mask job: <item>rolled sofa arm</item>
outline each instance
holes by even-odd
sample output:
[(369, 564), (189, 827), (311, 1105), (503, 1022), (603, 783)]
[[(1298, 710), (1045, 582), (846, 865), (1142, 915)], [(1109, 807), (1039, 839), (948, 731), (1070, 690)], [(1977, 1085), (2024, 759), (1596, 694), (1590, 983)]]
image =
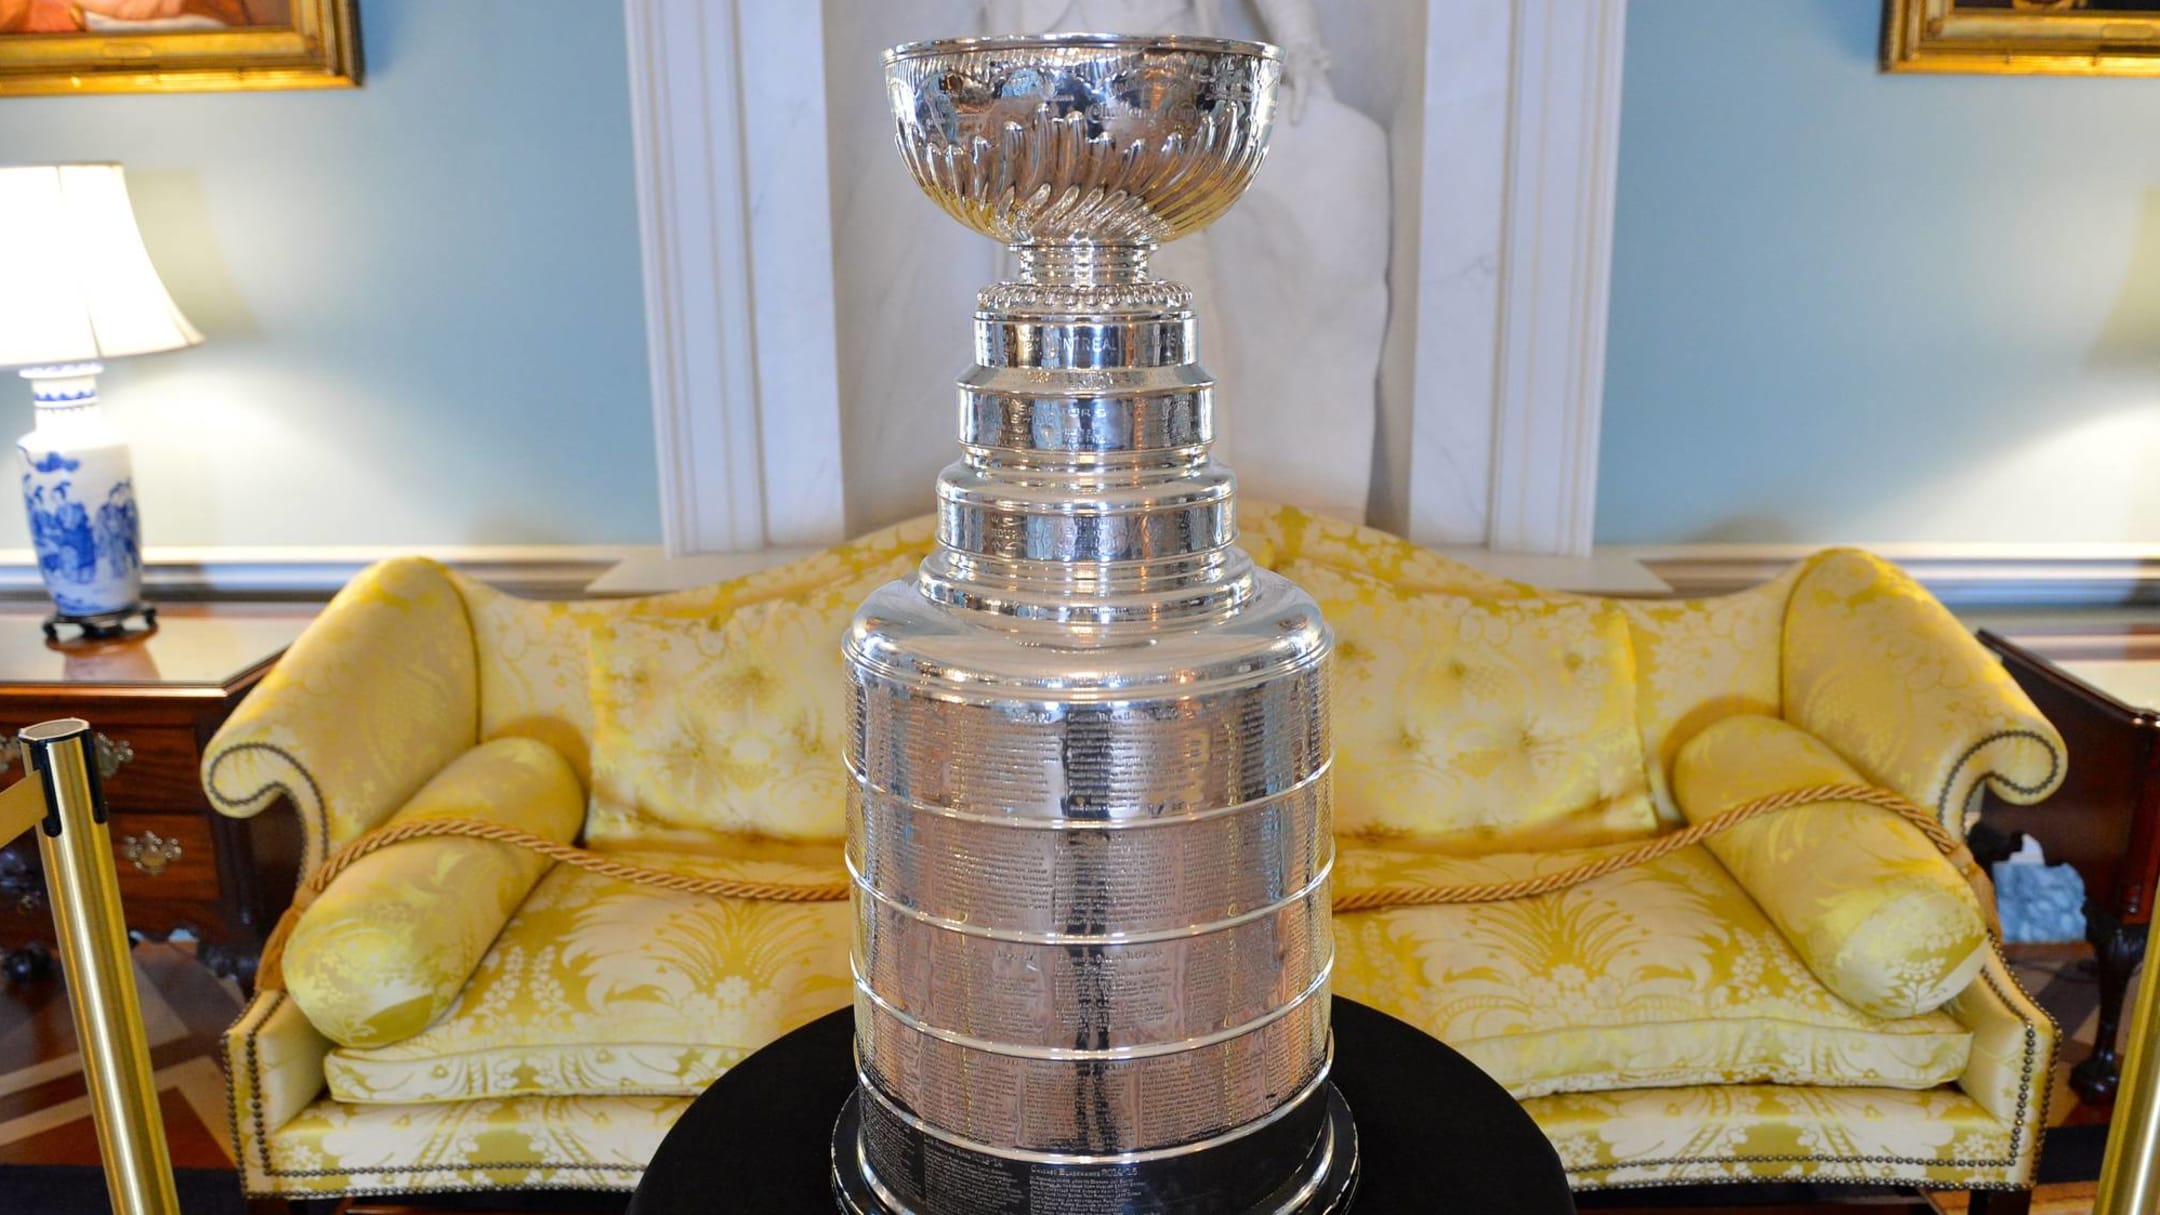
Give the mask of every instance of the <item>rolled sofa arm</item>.
[(2005, 799), (2023, 805), (2053, 793), (2065, 774), (2065, 748), (2059, 735), (1998, 662), (1949, 611), (1897, 567), (1862, 551), (1839, 548), (1811, 557), (1788, 602), (1782, 649), (1782, 716), (1830, 745), (1872, 782), (1934, 809), (1946, 828), (1962, 837), (1966, 810), (1983, 783)]
[(276, 1188), (273, 1167), (273, 1135), (321, 1095), (325, 1085), (324, 1061), (334, 1045), (309, 1022), (304, 1013), (285, 991), (258, 990), (238, 1019), (224, 1034), (222, 1040), (231, 1123), (235, 1133), (234, 1156), (241, 1168), (248, 1193), (266, 1193)]
[(236, 817), (251, 817), (283, 795), (292, 798), (306, 835), (301, 873), (311, 872), (333, 848), (384, 821), (442, 768), (477, 742), (478, 698), (475, 641), (462, 598), (440, 564), (402, 557), (367, 568), (337, 595), (214, 736), (204, 754), (201, 775), (207, 795), (219, 812)]

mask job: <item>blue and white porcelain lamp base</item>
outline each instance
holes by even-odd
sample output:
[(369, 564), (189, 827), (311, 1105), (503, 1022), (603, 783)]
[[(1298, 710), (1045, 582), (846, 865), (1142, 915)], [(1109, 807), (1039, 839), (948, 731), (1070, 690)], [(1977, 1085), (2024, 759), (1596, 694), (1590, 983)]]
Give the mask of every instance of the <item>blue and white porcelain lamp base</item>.
[(105, 639), (124, 635), (128, 621), (139, 616), (154, 628), (156, 611), (142, 602), (141, 532), (130, 457), (124, 436), (101, 409), (95, 384), (103, 366), (95, 362), (26, 368), (20, 374), (31, 383), (37, 426), (18, 441), (24, 502), (41, 577), (57, 611), (45, 622), (46, 637), (57, 640), (59, 626), (74, 625), (86, 639)]

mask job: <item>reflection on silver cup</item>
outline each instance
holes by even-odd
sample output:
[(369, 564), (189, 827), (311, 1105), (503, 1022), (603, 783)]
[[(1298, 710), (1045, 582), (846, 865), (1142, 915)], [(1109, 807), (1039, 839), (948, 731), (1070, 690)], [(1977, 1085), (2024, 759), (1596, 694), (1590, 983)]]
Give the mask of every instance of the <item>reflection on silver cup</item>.
[(856, 1042), (860, 1086), (835, 1131), (834, 1182), (842, 1210), (880, 1215), (1122, 1211), (1209, 1215), (1341, 1211), (1355, 1179), (1355, 1129), (1326, 1080), (1329, 1061), (1329, 631), (1309, 597), (1235, 548), (1234, 477), (1209, 459), (1213, 382), (1199, 363), (1190, 292), (1147, 273), (1154, 245), (1201, 228), (1233, 204), (1264, 158), (1279, 68), (1271, 47), (1209, 39), (1065, 35), (914, 43), (887, 53), (886, 74), (901, 153), (921, 188), (959, 221), (1014, 248), (1021, 274), (980, 295), (973, 367), (960, 379), (961, 458), (939, 477), (939, 547), (914, 580), (884, 586), (864, 603), (844, 644), (853, 690), (849, 864), (856, 880)]

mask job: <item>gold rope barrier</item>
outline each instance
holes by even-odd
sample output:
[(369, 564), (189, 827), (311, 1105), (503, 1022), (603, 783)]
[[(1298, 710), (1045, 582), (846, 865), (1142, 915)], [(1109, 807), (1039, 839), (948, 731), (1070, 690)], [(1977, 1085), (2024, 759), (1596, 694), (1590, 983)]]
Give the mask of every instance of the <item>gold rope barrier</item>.
[(62, 969), (89, 1091), (102, 1162), (115, 1215), (180, 1215), (175, 1186), (141, 1014), (101, 789), (89, 750), (92, 729), (80, 719), (62, 719), (27, 728), (18, 737), (29, 776), (0, 793), (0, 844), (35, 828), (62, 959)]
[[(337, 849), (296, 889), (294, 901), (266, 943), (257, 974), (258, 988), (283, 990), (282, 952), (300, 915), (341, 873), (362, 858), (399, 843), (421, 838), (452, 837), (503, 843), (618, 880), (685, 894), (767, 901), (800, 902), (842, 901), (849, 896), (850, 882), (799, 883), (699, 877), (625, 862), (556, 841), (516, 827), (476, 819), (444, 818), (395, 823), (364, 834)], [(1571, 888), (1621, 870), (1642, 865), (1758, 818), (1792, 808), (1835, 801), (1860, 802), (1896, 813), (1914, 825), (1947, 857), (1961, 852), (1962, 846), (1930, 811), (1891, 791), (1864, 784), (1840, 783), (1797, 788), (1752, 799), (1702, 822), (1554, 874), (1508, 882), (1385, 887), (1345, 894), (1334, 899), (1334, 911), (1349, 912), (1395, 907), (1512, 901)]]

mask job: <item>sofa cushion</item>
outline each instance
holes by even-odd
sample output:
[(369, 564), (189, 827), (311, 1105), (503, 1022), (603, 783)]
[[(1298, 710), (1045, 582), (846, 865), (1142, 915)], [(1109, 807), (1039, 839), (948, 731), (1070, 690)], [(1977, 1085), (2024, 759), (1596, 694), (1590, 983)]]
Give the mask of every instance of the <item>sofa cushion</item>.
[[(1940, 1007), (1968, 986), (1989, 949), (1987, 922), (1971, 887), (1918, 828), (1889, 810), (1858, 802), (1833, 802), (1790, 809), (1728, 829), (1706, 844), (1781, 928), (1820, 980), (1851, 1003), (1878, 1016), (1906, 1016)], [(1826, 743), (1779, 719), (1742, 714), (1708, 727), (1678, 753), (1673, 787), (1688, 818), (1702, 822), (1753, 798), (1812, 785), (1867, 782)]]
[[(1652, 1085), (1764, 1081), (1923, 1088), (1955, 1079), (1964, 1068), (1971, 1036), (1945, 1013), (1888, 1022), (1855, 1011), (1822, 986), (1714, 860), (1698, 847), (1566, 893), (1511, 903), (1350, 914), (1336, 918), (1336, 991), (1385, 1009), (1447, 1039), (1520, 1095)], [(351, 1102), (433, 1102), (526, 1095), (693, 1094), (759, 1046), (848, 1000), (849, 905), (718, 900), (675, 895), (559, 867), (545, 878), (503, 932), (453, 1009), (421, 1034), (389, 1047), (333, 1050), (323, 1065), (334, 1098)], [(1346, 888), (1423, 880), (1474, 881), (1551, 871), (1586, 854), (1461, 858), (1348, 848), (1338, 864)], [(704, 873), (787, 880), (827, 880), (842, 872), (837, 850), (774, 844), (722, 860), (629, 852), (631, 859)]]
[(1537, 594), (1534, 588), (1493, 575), (1388, 532), (1285, 505), (1255, 500), (1241, 494), (1237, 504), (1238, 543), (1261, 567), (1282, 572), (1292, 563), (1377, 577), (1398, 588), (1502, 598)]
[[(1964, 1070), (1971, 1047), (1970, 1032), (1943, 1011), (1898, 1020), (1871, 1017), (1827, 989), (1713, 856), (1699, 846), (1556, 893), (1509, 902), (1404, 908), (1338, 915), (1334, 991), (1392, 1013), (1444, 1039), (1522, 1098), (1565, 1092), (1713, 1084), (1855, 1085), (1915, 1089), (1951, 1082)], [(1558, 872), (1607, 850), (1466, 858), (1348, 846), (1338, 855), (1336, 893), (1383, 887), (1506, 881)]]
[(592, 839), (602, 841), (696, 840), (720, 832), (788, 840), (839, 840), (844, 837), (847, 775), (841, 754), (848, 686), (840, 644), (856, 607), (874, 588), (912, 571), (916, 560), (907, 555), (847, 569), (816, 585), (762, 601), (737, 603), (742, 588), (727, 583), (714, 588), (708, 602), (677, 595), (595, 627), (593, 645)]
[[(590, 784), (594, 727), (593, 644), (620, 620), (639, 617), (715, 620), (743, 605), (798, 595), (815, 588), (856, 579), (866, 571), (892, 571), (885, 577), (903, 577), (932, 546), (932, 519), (926, 516), (730, 581), (655, 596), (549, 601), (513, 594), (453, 573), (477, 643), (480, 738), (525, 737), (549, 743), (569, 760), (583, 782)], [(603, 813), (588, 818), (587, 839), (613, 841), (636, 838), (638, 819)]]
[[(353, 862), (302, 914), (285, 947), (282, 966), (288, 992), (325, 1036), (348, 1045), (374, 1047), (418, 1033), (456, 998), (483, 953), (550, 863), (545, 858), (505, 843), (437, 836), (401, 842)], [(575, 837), (584, 809), (581, 789), (567, 761), (546, 745), (527, 739), (506, 739), (480, 745), (449, 764), (388, 821), (393, 824), (430, 819), (469, 818), (517, 826), (566, 844)]]
[[(1929, 1189), (2029, 1186), (2036, 1138), (2029, 1111), (2021, 1122), (2004, 1121), (1955, 1085), (1908, 1092), (1874, 1087), (1818, 1087), (1714, 1085), (1555, 1095), (1527, 1100), (1522, 1106), (1552, 1143), (1577, 1190), (1758, 1182), (1782, 1186), (1879, 1185), (1894, 1178)], [(1805, 1207), (1736, 1205), (1714, 1210), (1834, 1210), (1837, 1204)], [(1874, 1203), (1857, 1199), (1849, 1210)]]
[[(558, 865), (543, 878), (496, 939), (453, 1007), (423, 1033), (377, 1049), (333, 1049), (323, 1065), (332, 1096), (348, 1102), (433, 1102), (522, 1095), (695, 1093), (758, 1046), (850, 1000), (848, 956), (852, 917), (845, 901), (805, 903), (737, 900), (668, 892)], [(708, 876), (791, 882), (845, 881), (840, 845), (729, 841), (725, 855), (697, 856), (684, 851), (611, 853), (625, 860)]]
[(1635, 674), (1626, 619), (1609, 605), (1527, 592), (1467, 595), (1408, 587), (1391, 579), (1295, 559), (1280, 570), (1316, 596), (1338, 637), (1334, 702), (1336, 831), (1339, 837), (1370, 842), (1407, 841), (1466, 854), (1572, 847), (1648, 835), (1657, 829), (1635, 712)]
[(1705, 727), (1738, 713), (1776, 713), (1781, 690), (1779, 665), (1786, 606), (1801, 567), (1795, 566), (1771, 581), (1739, 593), (1699, 599), (1628, 599), (1613, 604), (1628, 617), (1637, 669), (1637, 705), (1653, 797), (1662, 825), (1683, 826), (1686, 821), (1670, 791), (1671, 769), (1679, 749)]

